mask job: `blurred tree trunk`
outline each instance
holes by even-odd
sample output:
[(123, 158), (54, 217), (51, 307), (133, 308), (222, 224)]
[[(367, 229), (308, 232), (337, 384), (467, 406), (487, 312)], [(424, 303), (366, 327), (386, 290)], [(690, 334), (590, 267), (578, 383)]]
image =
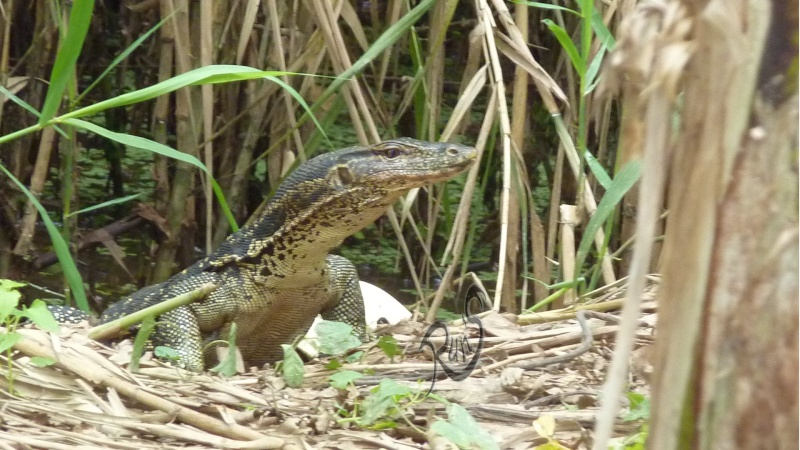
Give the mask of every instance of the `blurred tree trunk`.
[[(691, 59), (685, 71), (681, 125), (670, 167), (669, 217), (665, 237), (658, 337), (656, 345), (650, 449), (779, 449), (798, 448), (798, 214), (797, 3), (776, 1), (713, 0), (699, 3), (684, 1), (685, 24), (691, 24)], [(664, 14), (665, 29), (680, 22)]]

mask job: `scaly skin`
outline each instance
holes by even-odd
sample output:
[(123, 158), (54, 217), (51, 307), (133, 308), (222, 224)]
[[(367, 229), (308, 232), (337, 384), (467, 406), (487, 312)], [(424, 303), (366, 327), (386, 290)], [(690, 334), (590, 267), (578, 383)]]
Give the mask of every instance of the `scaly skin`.
[(155, 344), (174, 348), (180, 357), (178, 365), (198, 372), (205, 367), (202, 348), (204, 341), (217, 336), (225, 338), (232, 322), (237, 324), (237, 345), (247, 365), (258, 365), (283, 359), (280, 344), (290, 343), (298, 336), (305, 333), (318, 313), (328, 320), (337, 320), (351, 324), (362, 337), (366, 337), (363, 300), (354, 266), (345, 258), (328, 254), (346, 238), (376, 220), (393, 202), (410, 189), (450, 178), (470, 167), (477, 156), (473, 148), (455, 144), (426, 142), (403, 138), (369, 146), (348, 148), (321, 155), (306, 162), (287, 177), (258, 218), (232, 235), (213, 253), (163, 283), (145, 288), (113, 304), (100, 318), (104, 323), (192, 290), (209, 281), (218, 286), (207, 298), (164, 314), (152, 338)]

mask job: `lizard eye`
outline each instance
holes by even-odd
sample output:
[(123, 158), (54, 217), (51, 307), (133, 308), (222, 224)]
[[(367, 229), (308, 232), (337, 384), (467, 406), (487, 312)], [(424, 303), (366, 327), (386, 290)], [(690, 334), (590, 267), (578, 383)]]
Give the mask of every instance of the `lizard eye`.
[(396, 158), (396, 157), (400, 156), (401, 153), (399, 149), (392, 147), (393, 148), (388, 148), (385, 153), (387, 158), (392, 159)]

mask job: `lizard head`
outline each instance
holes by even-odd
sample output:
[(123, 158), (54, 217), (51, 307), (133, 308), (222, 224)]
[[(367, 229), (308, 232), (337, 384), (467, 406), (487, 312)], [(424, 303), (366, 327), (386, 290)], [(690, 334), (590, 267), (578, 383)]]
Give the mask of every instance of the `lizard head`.
[[(322, 154), (305, 162), (287, 176), (260, 214), (248, 225), (232, 235), (216, 252), (217, 261), (227, 258), (235, 261), (262, 260), (265, 254), (272, 258), (276, 252), (291, 248), (295, 255), (303, 254), (305, 264), (317, 263), (324, 258), (329, 250), (341, 244), (344, 239), (373, 221), (386, 211), (386, 207), (410, 189), (451, 178), (472, 166), (478, 157), (475, 148), (457, 144), (424, 142), (408, 138), (401, 138), (370, 146), (357, 146)], [(313, 252), (299, 250), (304, 247), (314, 248)]]
[(431, 183), (446, 180), (464, 171), (474, 164), (477, 154), (474, 148), (460, 144), (424, 142), (409, 138), (400, 138), (365, 147), (355, 147), (332, 153), (335, 157), (328, 170), (327, 178), (330, 183), (350, 187), (372, 187), (390, 192), (400, 192)]

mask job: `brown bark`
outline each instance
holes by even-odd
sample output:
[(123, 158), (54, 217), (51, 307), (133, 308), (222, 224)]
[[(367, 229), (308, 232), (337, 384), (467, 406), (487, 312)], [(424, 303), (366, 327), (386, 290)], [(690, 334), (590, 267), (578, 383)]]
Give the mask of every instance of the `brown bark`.
[[(671, 167), (670, 210), (665, 239), (658, 339), (656, 345), (650, 449), (685, 448), (710, 449), (781, 449), (798, 448), (798, 248), (797, 95), (784, 89), (778, 97), (766, 98), (766, 82), (755, 84), (761, 63), (769, 75), (761, 80), (789, 79), (789, 66), (761, 58), (766, 38), (785, 44), (797, 37), (796, 23), (786, 31), (769, 24), (769, 4), (762, 2), (712, 0), (702, 5), (687, 4), (688, 20), (693, 21), (693, 58), (686, 70), (682, 126)], [(779, 1), (774, 6), (791, 9)]]

